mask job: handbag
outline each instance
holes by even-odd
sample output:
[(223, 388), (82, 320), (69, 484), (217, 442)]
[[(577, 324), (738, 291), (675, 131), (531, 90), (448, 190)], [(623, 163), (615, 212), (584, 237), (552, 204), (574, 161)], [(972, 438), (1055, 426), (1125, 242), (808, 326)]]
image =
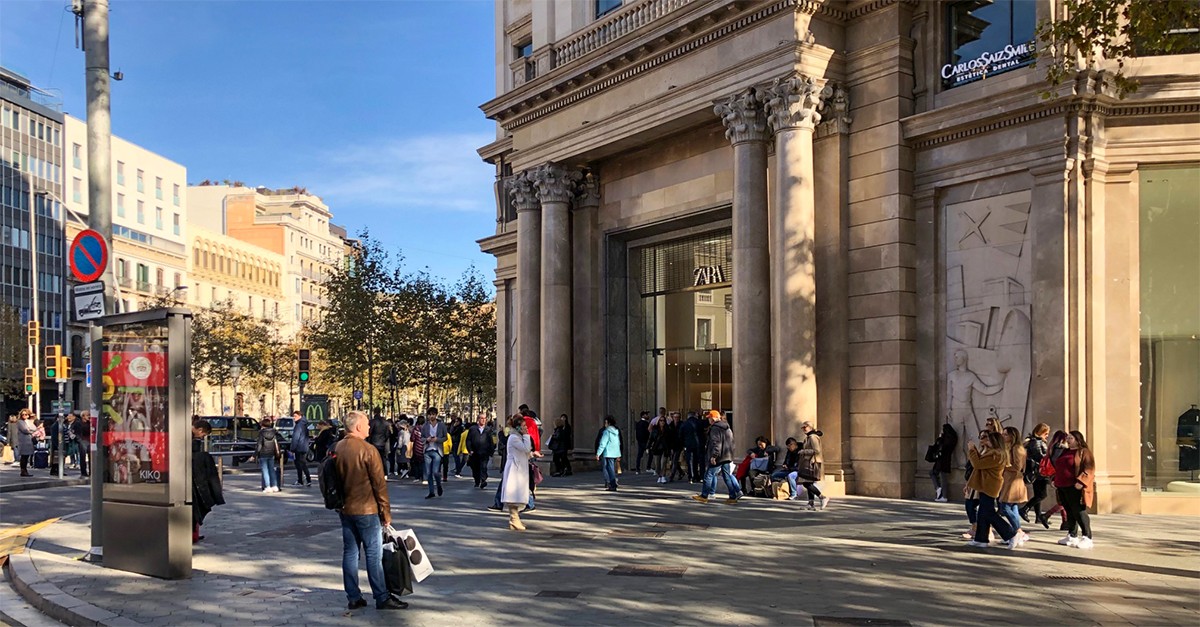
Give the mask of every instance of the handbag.
[(1049, 478), (1054, 476), (1055, 470), (1049, 453), (1040, 460), (1038, 467), (1038, 471), (1041, 476)]
[(928, 446), (925, 456), (925, 462), (936, 463), (940, 458), (940, 446), (936, 443), (935, 443)]
[(530, 470), (534, 485), (539, 485), (544, 481), (544, 477), (539, 467), (534, 463), (530, 461)]

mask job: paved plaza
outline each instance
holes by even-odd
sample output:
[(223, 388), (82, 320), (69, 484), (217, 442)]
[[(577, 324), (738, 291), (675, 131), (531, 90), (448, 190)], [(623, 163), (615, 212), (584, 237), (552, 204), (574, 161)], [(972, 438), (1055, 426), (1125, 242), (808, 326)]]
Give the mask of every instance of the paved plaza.
[[(657, 485), (649, 475), (624, 475), (622, 489), (614, 494), (602, 492), (598, 473), (581, 473), (566, 479), (549, 478), (539, 491), (539, 508), (525, 517), (529, 532), (509, 532), (505, 517), (485, 510), (494, 492), (473, 490), (470, 479), (449, 480), (444, 498), (426, 501), (424, 487), (408, 481), (391, 483), (395, 525), (415, 528), (437, 571), (406, 599), (412, 607), (402, 612), (346, 611), (340, 572), (341, 538), (335, 514), (322, 507), (316, 486), (263, 495), (254, 474), (226, 475), (227, 506), (216, 508), (195, 551), (193, 579), (168, 581), (101, 568), (78, 560), (90, 544), (87, 513), (68, 517), (36, 532), (25, 555), (14, 555), (10, 567), (38, 602), (55, 604), (51, 614), (66, 622), (162, 625), (218, 624), (273, 625), (385, 624), (462, 625), (513, 623), (628, 625), (649, 624), (798, 625), (902, 624), (939, 625), (1018, 624), (1191, 625), (1200, 621), (1200, 535), (1193, 519), (1118, 515), (1094, 516), (1096, 550), (1085, 552), (1056, 545), (1061, 532), (1037, 528), (1029, 545), (1016, 551), (968, 549), (958, 535), (965, 526), (961, 505), (851, 497), (836, 499), (825, 512), (805, 511), (799, 503), (749, 498), (732, 507), (717, 499), (706, 505), (691, 502), (688, 484)], [(30, 491), (0, 495), (0, 518), (22, 508)]]

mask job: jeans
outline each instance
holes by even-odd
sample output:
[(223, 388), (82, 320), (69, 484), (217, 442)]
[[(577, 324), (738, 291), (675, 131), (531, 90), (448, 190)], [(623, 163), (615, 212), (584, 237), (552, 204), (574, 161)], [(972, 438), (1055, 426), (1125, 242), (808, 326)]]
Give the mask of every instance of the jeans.
[(616, 458), (608, 457), (604, 457), (601, 461), (603, 475), (605, 479), (606, 488), (613, 489), (617, 488), (617, 481), (615, 469), (615, 462)]
[(279, 469), (277, 459), (273, 456), (268, 457), (263, 457), (259, 459), (259, 463), (262, 476), (262, 488), (278, 488), (280, 482)]
[(79, 453), (79, 463), (81, 475), (82, 477), (86, 477), (90, 475), (89, 471), (90, 451), (89, 449), (90, 443), (85, 442), (80, 444)]
[(717, 464), (719, 465), (709, 467), (704, 476), (701, 492), (701, 496), (706, 498), (712, 495), (716, 492), (716, 482), (717, 474), (720, 473), (727, 487), (730, 499), (737, 499), (741, 497), (742, 492), (737, 480), (731, 472), (729, 468), (729, 464)]
[(454, 474), (459, 477), (463, 468), (467, 462), (467, 454), (454, 454), (455, 469)]
[(339, 514), (341, 522), (343, 543), (342, 567), (344, 588), (348, 600), (352, 602), (362, 598), (359, 582), (359, 544), (364, 547), (368, 579), (373, 597), (377, 605), (384, 603), (389, 597), (382, 562), (382, 526), (378, 515), (353, 515)]
[(786, 479), (790, 487), (793, 498), (798, 497), (798, 489), (796, 481), (798, 474), (784, 469), (782, 470), (778, 470), (771, 474), (772, 481)]
[(293, 460), (296, 472), (297, 479), (297, 483), (306, 484), (311, 484), (312, 480), (305, 454), (301, 452), (295, 452), (293, 455)]
[(935, 491), (935, 498), (946, 496), (945, 489), (947, 482), (942, 473), (937, 466), (931, 468), (929, 475), (931, 477)]
[(1026, 502), (1022, 509), (1025, 510), (1032, 510), (1035, 514), (1040, 516), (1041, 512), (1041, 503), (1047, 496), (1048, 479), (1040, 476), (1032, 483), (1032, 490), (1033, 494), (1030, 499)]
[(410, 477), (415, 478), (424, 478), (423, 453), (419, 454), (415, 452), (414, 453), (410, 462)]
[(979, 491), (979, 508), (977, 516), (976, 530), (974, 540), (981, 543), (989, 543), (990, 528), (995, 528), (1003, 540), (1009, 541), (1017, 534), (1004, 516), (998, 512), (996, 498)]
[(435, 494), (435, 481), (437, 489), (442, 487), (442, 479), (440, 471), (443, 456), (440, 451), (434, 450), (426, 450), (424, 454), (425, 474), (425, 479), (428, 483), (429, 490), (429, 494)]
[(486, 456), (482, 455), (472, 454), (469, 459), (469, 464), (476, 487), (480, 487), (488, 480), (488, 460)]
[(1019, 510), (1020, 504), (1016, 503), (999, 503), (999, 510), (1001, 514), (1015, 531), (1021, 528), (1021, 518), (1019, 514)]
[(964, 503), (968, 519), (972, 525), (976, 525), (978, 521), (978, 510), (980, 502), (978, 498), (970, 499), (972, 498), (967, 498)]
[(450, 464), (453, 454), (442, 454), (440, 458), (441, 477), (443, 481), (447, 479), (449, 474), (449, 470)]
[(635, 464), (635, 472), (640, 472), (642, 468), (642, 461), (647, 449), (647, 443), (639, 441), (637, 444), (637, 454)]
[(688, 468), (689, 482), (697, 482), (701, 480), (704, 474), (704, 465), (703, 452), (698, 449), (685, 449), (685, 456)]
[(1063, 507), (1067, 516), (1068, 533), (1072, 536), (1092, 538), (1092, 531), (1090, 525), (1090, 519), (1083, 498), (1083, 492), (1073, 486), (1056, 488), (1058, 500)]

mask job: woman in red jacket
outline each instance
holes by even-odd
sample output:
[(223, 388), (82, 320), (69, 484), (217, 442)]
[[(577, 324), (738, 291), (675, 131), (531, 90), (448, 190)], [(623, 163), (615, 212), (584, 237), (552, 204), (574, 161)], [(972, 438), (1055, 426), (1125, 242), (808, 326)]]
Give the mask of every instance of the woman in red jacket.
[(1092, 505), (1095, 468), (1094, 456), (1088, 447), (1083, 435), (1078, 431), (1071, 431), (1066, 438), (1067, 448), (1053, 462), (1055, 470), (1054, 481), (1058, 500), (1063, 506), (1067, 515), (1068, 535), (1059, 541), (1059, 544), (1083, 549), (1093, 548), (1092, 533), (1087, 508)]

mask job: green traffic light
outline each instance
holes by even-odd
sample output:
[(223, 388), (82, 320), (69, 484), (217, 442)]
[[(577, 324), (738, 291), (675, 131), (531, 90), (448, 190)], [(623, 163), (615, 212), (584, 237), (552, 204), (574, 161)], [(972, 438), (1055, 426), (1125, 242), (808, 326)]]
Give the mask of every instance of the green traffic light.
[(56, 370), (52, 369), (47, 369), (46, 374), (47, 372), (47, 378), (57, 378), (56, 375)]
[(300, 372), (299, 377), (300, 381), (305, 381), (305, 382), (309, 380), (309, 373), (305, 372)]

